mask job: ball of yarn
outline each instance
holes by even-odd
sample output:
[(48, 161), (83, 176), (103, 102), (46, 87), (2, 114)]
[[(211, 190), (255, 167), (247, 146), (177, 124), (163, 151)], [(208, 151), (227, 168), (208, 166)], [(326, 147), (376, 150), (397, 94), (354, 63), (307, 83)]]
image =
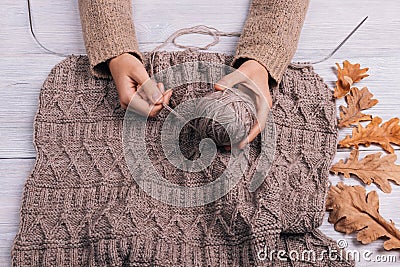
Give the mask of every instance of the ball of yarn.
[(205, 138), (211, 138), (217, 146), (221, 146), (232, 145), (239, 142), (245, 138), (248, 134), (255, 121), (255, 107), (251, 97), (237, 89), (227, 89), (223, 91), (216, 91), (207, 95), (199, 100), (195, 108), (195, 115), (199, 117), (196, 121), (196, 127), (202, 139)]

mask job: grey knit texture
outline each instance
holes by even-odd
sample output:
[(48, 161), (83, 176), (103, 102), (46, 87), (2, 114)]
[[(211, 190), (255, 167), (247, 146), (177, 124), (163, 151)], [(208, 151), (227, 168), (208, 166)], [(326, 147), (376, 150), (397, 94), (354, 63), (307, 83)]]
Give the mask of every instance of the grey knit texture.
[[(270, 169), (262, 185), (253, 193), (247, 190), (250, 171), (245, 173), (234, 189), (218, 200), (203, 206), (186, 208), (170, 206), (155, 199), (144, 193), (132, 177), (142, 173), (130, 173), (122, 151), (122, 130), (125, 111), (120, 108), (117, 92), (113, 80), (95, 78), (91, 73), (88, 57), (72, 55), (55, 66), (42, 86), (37, 114), (34, 123), (34, 141), (37, 151), (36, 163), (25, 184), (22, 199), (20, 226), (11, 251), (13, 266), (355, 266), (353, 261), (339, 258), (345, 253), (337, 247), (336, 243), (317, 229), (322, 223), (328, 186), (328, 171), (335, 154), (338, 135), (335, 104), (332, 92), (311, 66), (299, 66), (293, 63), (287, 68), (279, 85), (270, 88), (273, 101), (272, 111), (276, 128), (276, 149)], [(226, 168), (227, 153), (219, 152), (209, 173), (187, 173), (175, 169), (166, 161), (159, 148), (159, 128), (169, 111), (163, 110), (158, 117), (149, 121), (148, 149), (155, 167), (165, 178), (178, 184), (184, 182), (191, 186), (207, 183)], [(202, 53), (191, 51), (157, 52), (154, 63), (156, 72), (177, 64), (190, 61), (204, 61), (230, 65), (234, 56), (217, 53)], [(311, 260), (279, 259), (265, 260), (258, 258), (258, 252), (265, 248), (272, 250), (297, 251), (312, 250), (323, 259)], [(171, 101), (171, 108), (188, 99), (212, 93), (211, 87), (189, 84), (174, 90)], [(260, 142), (258, 137), (250, 146), (250, 165), (257, 161)], [(324, 251), (336, 250), (336, 259), (329, 258)], [(150, 55), (144, 54), (147, 67)]]

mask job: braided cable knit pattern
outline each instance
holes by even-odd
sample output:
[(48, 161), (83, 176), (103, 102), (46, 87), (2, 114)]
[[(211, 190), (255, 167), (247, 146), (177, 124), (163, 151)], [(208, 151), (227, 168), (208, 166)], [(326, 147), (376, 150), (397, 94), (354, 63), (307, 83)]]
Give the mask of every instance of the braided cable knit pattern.
[[(204, 206), (185, 208), (176, 207), (161, 203), (143, 192), (133, 178), (127, 166), (124, 158), (121, 137), (125, 111), (120, 108), (114, 81), (93, 77), (88, 57), (72, 55), (55, 66), (42, 86), (37, 113), (34, 122), (34, 141), (37, 151), (36, 163), (24, 186), (20, 215), (20, 225), (11, 251), (13, 266), (278, 266), (354, 266), (354, 262), (346, 260), (331, 260), (326, 256), (316, 262), (300, 260), (261, 260), (257, 253), (266, 247), (269, 251), (281, 249), (285, 251), (312, 249), (318, 255), (324, 250), (338, 248), (333, 240), (327, 237), (318, 230), (324, 214), (324, 203), (328, 185), (327, 173), (335, 152), (337, 136), (335, 105), (331, 91), (310, 66), (297, 67), (294, 63), (288, 67), (279, 86), (270, 87), (274, 105), (272, 109), (276, 126), (277, 147), (270, 171), (262, 185), (252, 194), (247, 188), (251, 171), (246, 171), (236, 187), (223, 197)], [(164, 109), (160, 115), (148, 123), (148, 149), (155, 167), (164, 177), (178, 184), (197, 186), (210, 181), (224, 170), (228, 157), (226, 153), (218, 153), (215, 162), (207, 172), (185, 173), (169, 165), (159, 148), (159, 130), (168, 112)], [(176, 64), (192, 61), (206, 61), (230, 65), (234, 56), (216, 53), (202, 53), (191, 51), (169, 52), (156, 52), (154, 63), (156, 72)], [(189, 84), (175, 90), (171, 100), (172, 107), (183, 101), (210, 93), (212, 88), (196, 84)], [(249, 156), (252, 165), (257, 160), (259, 137), (251, 145)], [(146, 66), (149, 67), (149, 54), (144, 54)]]

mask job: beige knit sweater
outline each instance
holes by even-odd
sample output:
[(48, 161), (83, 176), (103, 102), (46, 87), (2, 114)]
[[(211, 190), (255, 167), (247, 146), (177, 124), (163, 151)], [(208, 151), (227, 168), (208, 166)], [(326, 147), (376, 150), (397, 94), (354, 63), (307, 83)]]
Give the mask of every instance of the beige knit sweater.
[[(252, 0), (247, 18), (237, 48), (233, 64), (234, 68), (240, 66), (244, 59), (255, 59), (268, 70), (270, 75), (279, 84), (283, 74), (290, 62), (296, 50), (300, 33), (310, 0)], [(79, 0), (79, 7), (84, 40), (91, 67), (92, 74), (98, 77), (111, 78), (106, 61), (125, 52), (132, 53), (142, 60), (142, 55), (139, 50), (132, 18), (132, 0)]]

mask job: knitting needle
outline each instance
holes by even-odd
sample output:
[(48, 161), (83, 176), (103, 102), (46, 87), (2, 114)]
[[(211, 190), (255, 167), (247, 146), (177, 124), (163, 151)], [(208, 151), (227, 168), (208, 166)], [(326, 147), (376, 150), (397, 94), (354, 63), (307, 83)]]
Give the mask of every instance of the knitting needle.
[(360, 27), (368, 18), (368, 16), (367, 16), (349, 33), (346, 37), (331, 53), (322, 59), (311, 63), (311, 64), (315, 64), (320, 63), (328, 59), (336, 53), (344, 44)]

